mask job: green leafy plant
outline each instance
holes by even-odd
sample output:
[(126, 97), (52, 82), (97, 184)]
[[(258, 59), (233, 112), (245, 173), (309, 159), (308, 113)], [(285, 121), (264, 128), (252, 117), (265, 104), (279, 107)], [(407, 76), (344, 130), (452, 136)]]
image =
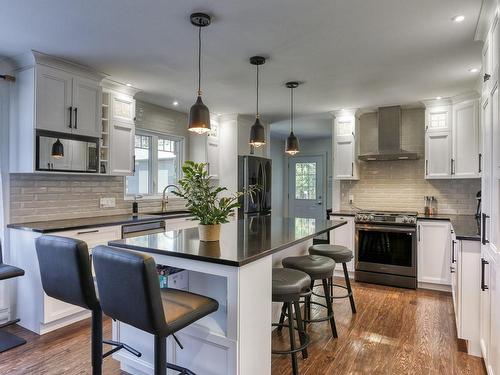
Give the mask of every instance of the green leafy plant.
[(187, 201), (186, 207), (193, 215), (196, 220), (199, 220), (201, 225), (214, 225), (228, 222), (228, 218), (233, 209), (240, 207), (239, 198), (245, 194), (249, 194), (261, 188), (254, 186), (251, 190), (243, 192), (238, 192), (230, 196), (223, 196), (220, 194), (228, 189), (225, 187), (214, 186), (208, 173), (205, 163), (196, 163), (192, 161), (186, 161), (182, 167), (183, 174), (183, 178), (179, 180), (179, 189), (173, 193)]

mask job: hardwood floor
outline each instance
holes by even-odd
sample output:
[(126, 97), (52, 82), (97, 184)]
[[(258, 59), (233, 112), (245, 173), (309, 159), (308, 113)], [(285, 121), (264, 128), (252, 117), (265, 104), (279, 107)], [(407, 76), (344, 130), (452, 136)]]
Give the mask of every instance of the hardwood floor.
[[(339, 338), (333, 340), (327, 322), (310, 325), (311, 344), (309, 348), (309, 358), (305, 360), (299, 359), (300, 375), (387, 374), (486, 374), (481, 359), (459, 351), (456, 335), (451, 298), (449, 294), (422, 290), (416, 291), (357, 283), (353, 284), (358, 313), (352, 316), (348, 300), (336, 300), (334, 304)], [(38, 336), (19, 327), (13, 327), (8, 330), (27, 339), (27, 344), (0, 355), (0, 374), (41, 374), (45, 375), (66, 374), (90, 374), (90, 325), (87, 320), (43, 336)], [(289, 356), (273, 356), (272, 375), (287, 375), (291, 373)], [(115, 360), (108, 358), (104, 360), (104, 374), (109, 375), (123, 374)], [(284, 329), (282, 335), (273, 332), (273, 346), (288, 346), (288, 337)], [(105, 337), (111, 337), (111, 321), (105, 319)]]

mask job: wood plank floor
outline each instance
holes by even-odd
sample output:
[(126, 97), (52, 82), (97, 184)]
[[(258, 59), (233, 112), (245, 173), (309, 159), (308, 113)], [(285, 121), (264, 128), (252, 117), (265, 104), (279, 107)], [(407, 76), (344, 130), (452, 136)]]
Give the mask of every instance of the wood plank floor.
[[(415, 291), (357, 283), (353, 283), (358, 312), (354, 317), (351, 313), (348, 300), (338, 300), (334, 303), (339, 339), (332, 339), (327, 322), (310, 325), (311, 344), (309, 348), (309, 358), (305, 360), (299, 359), (300, 375), (385, 374), (486, 374), (481, 360), (459, 351), (456, 336), (451, 298), (450, 294), (420, 290)], [(41, 374), (45, 375), (68, 374), (90, 374), (89, 321), (84, 321), (43, 336), (38, 336), (19, 327), (10, 327), (10, 331), (28, 339), (27, 344), (0, 355), (0, 374)], [(273, 356), (272, 375), (291, 374), (289, 356)], [(118, 363), (110, 358), (104, 360), (104, 375), (124, 374), (119, 369)], [(282, 335), (273, 332), (273, 345), (282, 347), (288, 344), (288, 337), (284, 329)], [(105, 319), (105, 337), (110, 337), (111, 329), (110, 319)]]

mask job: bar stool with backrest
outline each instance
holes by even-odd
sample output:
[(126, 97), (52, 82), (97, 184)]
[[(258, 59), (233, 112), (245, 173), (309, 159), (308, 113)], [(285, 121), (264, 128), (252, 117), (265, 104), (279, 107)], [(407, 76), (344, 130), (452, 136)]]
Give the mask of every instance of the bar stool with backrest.
[[(91, 353), (92, 375), (101, 375), (103, 359), (119, 350), (124, 349), (140, 358), (141, 353), (125, 344), (110, 340), (103, 341), (102, 312), (100, 304), (96, 294), (87, 244), (83, 241), (59, 236), (44, 235), (36, 239), (35, 243), (43, 289), (47, 295), (58, 300), (84, 308), (92, 312)], [(103, 355), (103, 343), (113, 346), (113, 348)]]
[[(280, 331), (282, 327), (288, 327), (290, 340), (290, 350), (272, 350), (272, 354), (291, 354), (292, 370), (293, 375), (298, 375), (297, 352), (302, 351), (302, 356), (304, 359), (308, 357), (307, 348), (309, 344), (309, 337), (306, 333), (299, 302), (301, 298), (310, 295), (311, 291), (310, 287), (311, 281), (309, 275), (301, 271), (291, 269), (279, 268), (274, 268), (272, 272), (272, 302), (283, 302), (285, 311), (284, 312), (288, 317), (288, 325), (282, 320), (278, 323), (273, 323), (273, 326), (277, 326)], [(300, 346), (296, 348), (294, 330), (297, 329), (299, 336)], [(294, 326), (294, 320), (296, 323), (296, 329)]]
[[(26, 273), (22, 269), (3, 263), (2, 246), (0, 242), (0, 281), (11, 279), (17, 277), (22, 276)], [(27, 341), (8, 332), (0, 331), (0, 353), (24, 344)], [(17, 319), (14, 319), (1, 324), (0, 325), (0, 329), (17, 323), (21, 320)]]
[[(326, 257), (315, 255), (306, 255), (302, 256), (287, 257), (282, 260), (282, 264), (284, 268), (289, 268), (301, 271), (307, 273), (310, 277), (311, 281), (310, 288), (313, 289), (316, 280), (321, 280), (325, 294), (316, 296), (325, 298), (325, 304), (320, 303), (312, 300), (310, 295), (305, 297), (305, 317), (304, 321), (307, 323), (314, 323), (326, 321), (330, 322), (331, 331), (334, 338), (338, 338), (331, 298), (328, 298), (328, 280), (333, 274), (335, 266), (335, 261)], [(311, 315), (311, 305), (314, 305), (326, 308), (327, 312), (326, 316), (313, 319)], [(286, 312), (285, 310), (285, 306), (283, 306), (280, 322), (284, 320)]]
[[(334, 284), (333, 281), (333, 275), (329, 279), (329, 294), (332, 299), (349, 298), (351, 307), (352, 313), (356, 313), (355, 303), (347, 268), (347, 263), (353, 259), (353, 252), (344, 246), (327, 244), (314, 244), (309, 249), (309, 254), (323, 256), (333, 259), (337, 263), (342, 263), (344, 275), (346, 285)], [(347, 294), (340, 296), (334, 296), (333, 291), (333, 287), (339, 287), (347, 290)]]
[[(140, 253), (106, 246), (97, 246), (93, 252), (93, 259), (100, 299), (104, 313), (114, 319), (154, 335), (154, 375), (165, 375), (167, 367), (183, 374), (195, 374), (188, 369), (166, 362), (166, 338), (202, 318), (218, 310), (218, 302), (211, 298), (189, 292), (173, 289), (160, 289), (154, 258)], [(130, 308), (132, 303), (134, 308)]]

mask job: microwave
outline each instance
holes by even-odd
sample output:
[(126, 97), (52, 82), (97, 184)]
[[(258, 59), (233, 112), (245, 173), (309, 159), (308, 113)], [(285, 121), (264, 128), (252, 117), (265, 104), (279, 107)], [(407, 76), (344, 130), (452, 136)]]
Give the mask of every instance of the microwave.
[[(99, 138), (63, 133), (41, 130), (36, 130), (36, 171), (51, 172), (97, 173), (99, 172)], [(56, 154), (53, 153), (56, 149)]]

